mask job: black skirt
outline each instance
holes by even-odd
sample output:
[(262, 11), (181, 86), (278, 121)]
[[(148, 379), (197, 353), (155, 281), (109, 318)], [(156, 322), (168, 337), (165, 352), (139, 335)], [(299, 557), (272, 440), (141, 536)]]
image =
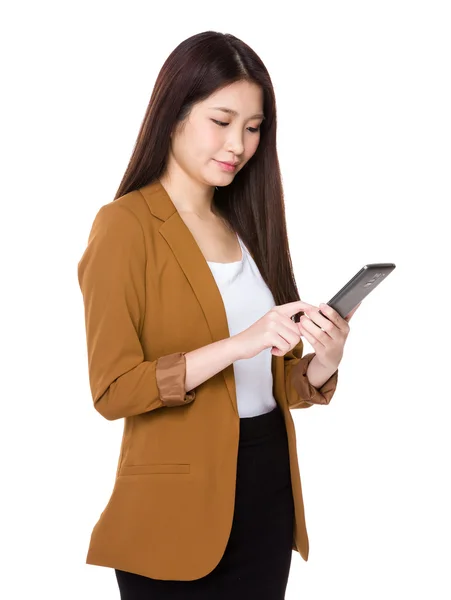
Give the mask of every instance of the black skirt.
[(225, 552), (218, 565), (204, 577), (191, 581), (159, 580), (116, 569), (116, 576), (122, 600), (284, 600), (291, 565), (294, 519), (294, 506), (292, 494), (287, 434), (282, 412), (278, 406), (268, 413), (240, 419), (240, 436), (238, 456), (235, 508), (231, 532)]

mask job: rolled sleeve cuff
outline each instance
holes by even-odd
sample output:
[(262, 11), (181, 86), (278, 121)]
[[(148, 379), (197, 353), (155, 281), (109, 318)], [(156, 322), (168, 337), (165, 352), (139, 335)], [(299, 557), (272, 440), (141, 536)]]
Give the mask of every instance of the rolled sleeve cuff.
[(312, 404), (319, 404), (328, 405), (335, 392), (338, 380), (338, 369), (334, 372), (328, 380), (319, 388), (314, 387), (310, 382), (307, 376), (307, 370), (310, 363), (316, 353), (310, 353), (302, 357), (298, 363), (293, 368), (291, 372), (291, 383), (302, 400)]
[(186, 392), (185, 388), (186, 370), (186, 363), (185, 352), (178, 352), (158, 358), (156, 366), (156, 381), (162, 403), (166, 406), (171, 407), (188, 404), (194, 400), (196, 394), (194, 390)]

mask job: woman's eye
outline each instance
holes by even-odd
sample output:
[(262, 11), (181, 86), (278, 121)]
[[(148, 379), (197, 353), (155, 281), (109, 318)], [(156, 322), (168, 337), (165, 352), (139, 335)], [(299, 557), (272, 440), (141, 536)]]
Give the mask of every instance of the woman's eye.
[[(217, 120), (211, 119), (213, 122), (222, 127), (229, 125), (229, 123), (222, 122)], [(253, 133), (257, 133), (258, 132), (260, 128), (256, 128), (248, 127), (249, 131)]]

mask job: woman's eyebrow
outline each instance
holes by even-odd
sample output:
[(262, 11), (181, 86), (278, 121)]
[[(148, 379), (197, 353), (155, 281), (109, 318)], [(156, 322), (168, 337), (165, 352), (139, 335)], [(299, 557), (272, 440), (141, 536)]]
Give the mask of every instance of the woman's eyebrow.
[[(227, 113), (237, 116), (238, 112), (229, 108), (225, 107), (209, 107), (215, 110), (220, 110)], [(265, 119), (265, 118), (264, 114), (260, 113), (258, 113), (249, 118), (252, 118), (250, 119), (257, 118)]]

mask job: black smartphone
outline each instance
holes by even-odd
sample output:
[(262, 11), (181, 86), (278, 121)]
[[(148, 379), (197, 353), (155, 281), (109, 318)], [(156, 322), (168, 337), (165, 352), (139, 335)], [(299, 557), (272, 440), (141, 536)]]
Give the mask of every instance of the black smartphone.
[[(373, 263), (366, 265), (351, 278), (341, 290), (330, 300), (326, 303), (330, 306), (344, 318), (372, 291), (395, 269), (396, 265), (392, 263)], [(304, 312), (300, 311), (290, 318), (295, 322), (299, 322)], [(329, 318), (320, 311), (319, 311), (322, 316)]]

